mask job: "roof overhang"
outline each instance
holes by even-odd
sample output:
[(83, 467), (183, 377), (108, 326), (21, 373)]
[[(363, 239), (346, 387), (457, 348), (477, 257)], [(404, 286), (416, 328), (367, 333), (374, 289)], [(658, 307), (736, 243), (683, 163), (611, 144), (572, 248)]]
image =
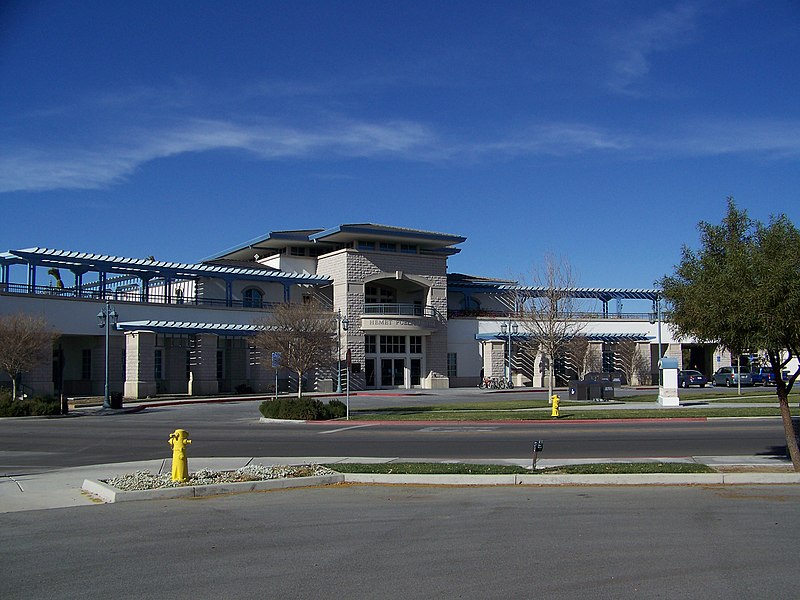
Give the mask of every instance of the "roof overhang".
[(287, 272), (266, 268), (252, 268), (202, 263), (181, 263), (132, 258), (58, 250), (36, 247), (20, 250), (11, 250), (8, 254), (15, 256), (31, 264), (41, 266), (67, 269), (78, 273), (101, 272), (142, 277), (146, 279), (161, 277), (175, 279), (205, 277), (238, 280), (325, 285), (333, 281), (327, 276)]
[(168, 321), (148, 320), (146, 321), (130, 321), (117, 324), (117, 329), (123, 331), (134, 332), (138, 331), (165, 334), (195, 334), (206, 333), (224, 336), (251, 336), (264, 328), (262, 326), (254, 325), (241, 325), (221, 323), (211, 323)]
[(322, 242), (345, 243), (358, 239), (373, 240), (391, 239), (398, 242), (404, 242), (424, 245), (428, 248), (442, 248), (456, 244), (463, 243), (467, 238), (450, 234), (372, 224), (346, 224), (310, 235), (309, 239)]
[[(590, 333), (586, 334), (582, 334), (572, 337), (579, 337), (584, 338), (591, 342), (596, 342), (613, 343), (623, 341), (631, 341), (642, 342), (654, 339), (654, 336), (632, 333)], [(507, 341), (509, 337), (508, 333), (497, 332), (491, 333), (476, 334), (475, 339), (479, 341)], [(512, 341), (526, 341), (535, 340), (537, 336), (529, 333), (512, 333), (511, 336)]]

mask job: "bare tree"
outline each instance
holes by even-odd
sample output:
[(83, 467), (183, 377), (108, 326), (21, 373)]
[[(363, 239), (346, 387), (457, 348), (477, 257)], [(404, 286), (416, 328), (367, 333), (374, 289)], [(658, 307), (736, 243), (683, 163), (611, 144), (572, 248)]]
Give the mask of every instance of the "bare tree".
[(565, 344), (565, 355), (575, 372), (578, 379), (582, 379), (588, 372), (601, 370), (601, 357), (596, 344), (592, 344), (586, 336), (582, 335), (576, 335)]
[(297, 304), (283, 304), (278, 306), (266, 317), (255, 323), (263, 328), (253, 337), (253, 345), (268, 352), (279, 352), (281, 356), (280, 364), (298, 374), (298, 399), (302, 394), (302, 375), (317, 367), (330, 366), (335, 352), (336, 334), (336, 321), (333, 313), (325, 310), (316, 302)]
[(634, 366), (634, 370), (637, 377), (637, 381), (639, 385), (650, 385), (652, 381), (651, 363), (650, 358), (640, 352), (637, 356)]
[(642, 354), (640, 350), (639, 345), (636, 341), (629, 339), (623, 339), (615, 344), (615, 364), (625, 375), (629, 385), (633, 384), (634, 379), (641, 382), (640, 377), (646, 369), (649, 373), (649, 361)]
[(12, 382), (12, 398), (17, 399), (17, 386), (20, 375), (31, 370), (40, 363), (51, 358), (52, 346), (58, 335), (49, 325), (45, 319), (25, 313), (19, 313), (0, 317), (0, 369), (10, 377)]
[(528, 333), (532, 344), (536, 345), (550, 366), (548, 374), (548, 398), (552, 398), (554, 381), (553, 367), (556, 357), (563, 352), (568, 342), (580, 333), (585, 326), (584, 322), (578, 320), (580, 313), (574, 294), (575, 284), (570, 264), (563, 258), (547, 253), (540, 268), (533, 271), (531, 285), (520, 289), (515, 299), (516, 313), (521, 325)]

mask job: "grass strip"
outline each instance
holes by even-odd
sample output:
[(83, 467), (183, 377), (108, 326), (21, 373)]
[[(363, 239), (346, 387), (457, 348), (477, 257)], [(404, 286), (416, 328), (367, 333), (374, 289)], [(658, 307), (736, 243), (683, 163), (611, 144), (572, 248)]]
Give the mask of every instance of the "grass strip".
[[(415, 408), (405, 408), (390, 412), (376, 411), (351, 413), (351, 420), (368, 421), (413, 421), (417, 420), (434, 421), (516, 421), (539, 420), (587, 420), (632, 419), (699, 418), (742, 417), (776, 417), (781, 415), (778, 407), (708, 408), (684, 408), (622, 409), (605, 408), (594, 410), (584, 410), (562, 406), (560, 418), (552, 418), (548, 410), (447, 410), (419, 411)], [(791, 407), (792, 416), (800, 416), (800, 409)]]
[(522, 474), (531, 473), (528, 469), (514, 465), (472, 464), (452, 463), (419, 463), (407, 462), (405, 463), (377, 463), (373, 464), (355, 463), (340, 463), (324, 465), (326, 467), (341, 473), (399, 474), (474, 474), (481, 475), (504, 474)]
[(559, 466), (533, 471), (523, 467), (512, 465), (446, 463), (406, 463), (344, 463), (328, 464), (323, 466), (341, 473), (398, 474), (445, 474), (468, 475), (517, 474), (635, 474), (658, 473), (711, 473), (716, 472), (706, 465), (694, 463), (677, 463), (667, 462), (645, 463), (595, 463)]
[(674, 463), (670, 462), (664, 463), (597, 463), (560, 466), (537, 470), (537, 473), (554, 474), (637, 474), (660, 473), (711, 473), (716, 472), (707, 465), (694, 463)]

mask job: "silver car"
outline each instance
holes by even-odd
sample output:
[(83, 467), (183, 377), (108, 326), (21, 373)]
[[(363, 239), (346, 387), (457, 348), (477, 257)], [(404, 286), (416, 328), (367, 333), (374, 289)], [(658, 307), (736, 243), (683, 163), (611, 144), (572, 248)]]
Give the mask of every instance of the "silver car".
[(723, 385), (727, 387), (738, 386), (740, 381), (742, 386), (752, 386), (753, 384), (751, 372), (749, 367), (726, 366), (718, 369), (714, 374), (712, 379), (715, 386)]

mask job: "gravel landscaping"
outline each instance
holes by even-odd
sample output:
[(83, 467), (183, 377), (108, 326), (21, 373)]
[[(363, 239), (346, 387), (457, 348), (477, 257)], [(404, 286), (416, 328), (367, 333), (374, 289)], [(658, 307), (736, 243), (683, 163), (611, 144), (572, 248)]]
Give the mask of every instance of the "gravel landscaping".
[(171, 481), (171, 473), (153, 474), (148, 469), (100, 481), (119, 490), (128, 491), (135, 491), (229, 483), (237, 483), (301, 477), (305, 477), (336, 474), (331, 469), (318, 465), (279, 465), (275, 466), (249, 465), (233, 471), (216, 471), (209, 469), (202, 469), (190, 474), (187, 481)]

